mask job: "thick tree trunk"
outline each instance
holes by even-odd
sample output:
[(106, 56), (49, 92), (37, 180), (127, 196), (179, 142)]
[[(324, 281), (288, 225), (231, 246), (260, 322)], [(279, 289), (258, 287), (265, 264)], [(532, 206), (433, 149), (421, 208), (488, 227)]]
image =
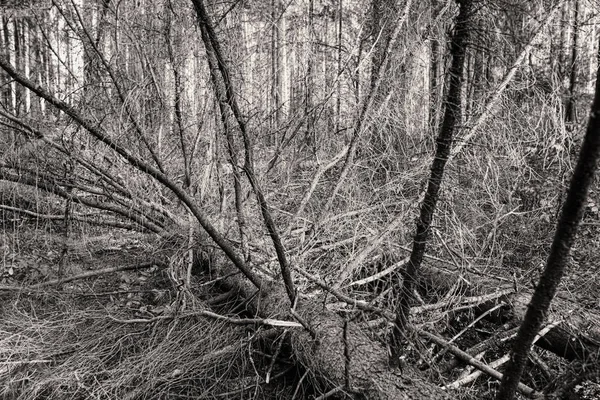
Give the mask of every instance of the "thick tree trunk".
[[(342, 316), (323, 308), (323, 298), (299, 298), (295, 312), (310, 329), (293, 328), (290, 335), (290, 343), (295, 360), (311, 371), (318, 380), (330, 388), (357, 395), (361, 398), (372, 399), (409, 400), (450, 399), (449, 395), (437, 386), (426, 380), (421, 371), (405, 368), (402, 372), (389, 369), (387, 348), (367, 335), (365, 327), (353, 322), (347, 322)], [(288, 318), (289, 301), (282, 285), (266, 286), (259, 292), (244, 280), (234, 277), (223, 279), (224, 289), (234, 291), (243, 298), (251, 299), (248, 304), (250, 311), (269, 318)], [(225, 275), (230, 271), (220, 271)]]

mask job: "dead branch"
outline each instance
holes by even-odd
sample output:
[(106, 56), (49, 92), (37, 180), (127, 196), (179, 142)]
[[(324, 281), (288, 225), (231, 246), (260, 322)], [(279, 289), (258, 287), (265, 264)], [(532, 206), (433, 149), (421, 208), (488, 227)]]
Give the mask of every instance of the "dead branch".
[[(87, 214), (81, 215), (75, 214), (68, 217), (74, 221), (82, 222), (94, 225), (99, 225), (136, 231), (140, 231), (140, 226), (109, 219), (99, 219), (96, 217), (103, 217), (103, 214)], [(54, 215), (42, 214), (23, 209), (0, 204), (0, 209), (20, 214), (26, 215), (33, 218), (54, 221), (59, 221), (64, 219), (64, 215)]]
[[(414, 331), (442, 347), (462, 360), (466, 362), (489, 375), (490, 376), (498, 380), (502, 380), (503, 375), (489, 366), (476, 359), (467, 353), (440, 337), (423, 330), (419, 328), (413, 327)], [(518, 390), (523, 394), (531, 398), (539, 398), (543, 396), (542, 393), (538, 392), (524, 384), (519, 383)]]
[(364, 261), (369, 254), (376, 249), (379, 248), (384, 239), (403, 223), (404, 223), (404, 216), (398, 216), (378, 235), (370, 239), (368, 245), (363, 248), (357, 255), (353, 257), (351, 262), (342, 269), (337, 279), (336, 288), (340, 287)]
[[(445, 386), (451, 388), (457, 388), (461, 386), (474, 381), (484, 372), (480, 370), (463, 377), (449, 385)], [(561, 322), (554, 322), (549, 324), (542, 330), (538, 334), (535, 338), (534, 343), (546, 334)], [(506, 363), (510, 358), (510, 354), (507, 354), (502, 357), (490, 363), (489, 366), (491, 368), (495, 368)]]
[(358, 144), (358, 139), (363, 133), (367, 126), (363, 125), (372, 108), (379, 93), (385, 74), (380, 72), (388, 70), (391, 60), (390, 54), (394, 48), (399, 36), (402, 27), (408, 16), (412, 1), (408, 0), (399, 16), (393, 31), (386, 45), (377, 75), (377, 77), (361, 107), (359, 115), (355, 121), (355, 125), (350, 143), (346, 152), (343, 166), (332, 193), (325, 206), (323, 212), (327, 213), (330, 209), (337, 194), (341, 188), (352, 165)]
[(203, 210), (198, 206), (193, 197), (184, 190), (174, 181), (161, 171), (133, 154), (110, 137), (101, 125), (88, 119), (78, 110), (54, 96), (48, 91), (32, 81), (12, 66), (8, 57), (3, 51), (0, 55), (0, 67), (16, 81), (50, 103), (55, 107), (68, 115), (94, 137), (120, 156), (137, 169), (153, 178), (167, 188), (188, 207), (203, 228), (234, 264), (256, 287), (261, 288), (262, 280), (249, 268), (233, 247), (213, 225)]
[(488, 117), (491, 116), (503, 93), (513, 78), (522, 62), (533, 48), (536, 43), (540, 38), (543, 31), (553, 18), (555, 13), (562, 6), (562, 2), (558, 1), (554, 6), (547, 14), (546, 18), (538, 27), (533, 34), (528, 44), (523, 49), (498, 86), (485, 104), (483, 111), (477, 119), (473, 122), (468, 121), (465, 125), (469, 126), (468, 131), (463, 137), (459, 139), (450, 154), (449, 161), (453, 159), (472, 138)]
[(341, 151), (332, 158), (328, 164), (324, 165), (320, 165), (314, 176), (310, 186), (302, 199), (298, 208), (294, 214), (294, 219), (298, 218), (304, 210), (316, 188), (320, 179), (325, 172), (332, 168), (343, 158), (347, 151), (349, 147), (344, 146)]
[(286, 255), (286, 251), (282, 243), (280, 235), (269, 210), (269, 207), (254, 171), (253, 144), (247, 130), (245, 118), (243, 117), (236, 98), (236, 91), (230, 76), (230, 72), (206, 9), (202, 0), (192, 0), (201, 30), (201, 34), (208, 56), (216, 59), (221, 78), (225, 88), (225, 93), (221, 93), (221, 84), (214, 85), (218, 98), (225, 98), (237, 122), (243, 140), (245, 153), (244, 171), (257, 198), (263, 219), (277, 255), (285, 288), (292, 305), (296, 297), (296, 291), (290, 269), (290, 265)]
[(125, 208), (113, 203), (96, 201), (89, 198), (78, 196), (70, 192), (65, 190), (57, 184), (23, 174), (14, 174), (7, 171), (3, 168), (0, 168), (0, 179), (33, 187), (56, 195), (65, 199), (69, 199), (77, 203), (93, 208), (101, 210), (109, 211), (122, 216), (133, 221), (143, 227), (153, 232), (160, 234), (164, 232), (163, 228), (149, 219), (144, 213), (136, 209), (132, 206)]
[(0, 286), (0, 290), (9, 291), (19, 291), (26, 292), (30, 290), (33, 291), (44, 287), (64, 284), (73, 281), (122, 271), (143, 269), (158, 266), (162, 268), (167, 267), (160, 261), (151, 261), (145, 263), (122, 266), (89, 271), (76, 275), (60, 279), (56, 279), (28, 286)]
[(296, 322), (266, 318), (251, 318), (243, 319), (225, 316), (206, 310), (201, 310), (179, 315), (162, 315), (147, 319), (128, 319), (126, 320), (120, 319), (110, 316), (113, 321), (125, 324), (147, 323), (151, 323), (178, 318), (200, 317), (200, 316), (222, 321), (235, 325), (260, 325), (273, 327), (296, 328), (302, 328), (301, 324)]

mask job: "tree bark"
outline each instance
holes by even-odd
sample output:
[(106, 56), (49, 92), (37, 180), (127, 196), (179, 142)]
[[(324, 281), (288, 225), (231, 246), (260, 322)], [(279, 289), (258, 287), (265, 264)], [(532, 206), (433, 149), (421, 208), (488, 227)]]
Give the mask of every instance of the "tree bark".
[[(442, 51), (440, 51), (441, 32), (438, 32), (438, 29), (434, 28), (432, 30), (432, 37), (430, 40), (430, 54), (429, 77), (429, 127), (432, 138), (438, 129), (439, 111), (439, 103), (441, 88), (440, 82), (439, 69)], [(433, 6), (432, 5), (431, 19), (433, 20), (435, 16), (434, 15)]]
[[(318, 381), (330, 388), (337, 388), (358, 398), (400, 400), (448, 399), (452, 397), (437, 386), (425, 380), (422, 371), (406, 368), (401, 372), (388, 368), (386, 347), (371, 338), (360, 324), (348, 321), (336, 313), (323, 308), (323, 297), (309, 299), (300, 297), (294, 313), (299, 316), (312, 332), (305, 329), (295, 328), (290, 331), (290, 343), (294, 360), (313, 372)], [(224, 290), (233, 290), (243, 298), (252, 299), (247, 302), (250, 311), (259, 316), (286, 320), (289, 308), (286, 294), (280, 285), (270, 288), (268, 284), (257, 294), (256, 290), (245, 281), (233, 276), (222, 281)], [(228, 271), (224, 269), (221, 274), (227, 275)]]
[(457, 1), (459, 5), (459, 12), (451, 41), (452, 64), (448, 72), (449, 77), (449, 89), (445, 103), (445, 111), (443, 121), (437, 141), (436, 151), (426, 193), (420, 211), (412, 250), (400, 292), (396, 313), (396, 322), (392, 333), (390, 346), (392, 350), (390, 362), (393, 366), (398, 366), (402, 350), (402, 344), (408, 324), (409, 310), (419, 271), (425, 252), (427, 242), (429, 237), (431, 224), (438, 199), (445, 166), (450, 153), (454, 134), (461, 120), (461, 95), (463, 78), (463, 67), (465, 59), (467, 42), (469, 35), (469, 23), (472, 11), (472, 0)]
[(305, 51), (306, 62), (305, 89), (305, 114), (307, 123), (306, 128), (305, 139), (306, 145), (316, 153), (317, 140), (315, 128), (316, 113), (314, 109), (315, 81), (315, 37), (314, 14), (314, 0), (309, 0), (308, 9), (307, 40)]

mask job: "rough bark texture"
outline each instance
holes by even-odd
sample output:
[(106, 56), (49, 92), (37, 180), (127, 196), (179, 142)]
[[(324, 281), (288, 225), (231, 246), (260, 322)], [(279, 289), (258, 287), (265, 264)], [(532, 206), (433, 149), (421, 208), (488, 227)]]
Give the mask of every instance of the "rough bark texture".
[(512, 399), (524, 368), (532, 342), (544, 321), (551, 302), (564, 273), (571, 247), (574, 241), (578, 225), (582, 218), (589, 188), (593, 181), (597, 165), (597, 161), (600, 156), (600, 79), (597, 78), (594, 99), (591, 111), (586, 134), (568, 192), (556, 230), (547, 263), (530, 303), (523, 323), (516, 338), (511, 357), (497, 399), (502, 400)]
[(449, 87), (447, 96), (445, 100), (445, 111), (441, 128), (437, 141), (436, 152), (432, 165), (426, 193), (421, 208), (407, 270), (404, 278), (396, 312), (396, 321), (390, 343), (392, 349), (391, 364), (398, 365), (402, 350), (402, 344), (408, 322), (409, 309), (416, 283), (418, 271), (422, 263), (434, 213), (437, 203), (446, 163), (450, 154), (454, 134), (461, 120), (461, 96), (463, 77), (463, 69), (469, 32), (469, 21), (472, 11), (472, 0), (467, 0), (458, 1), (459, 11), (451, 41), (451, 47), (452, 63), (448, 72), (449, 78)]
[[(347, 331), (344, 335), (345, 318), (323, 308), (323, 298), (299, 298), (296, 312), (310, 327), (316, 335), (316, 341), (307, 330), (300, 328), (292, 328), (290, 336), (290, 342), (295, 359), (313, 372), (320, 381), (332, 388), (343, 387), (345, 391), (355, 393), (359, 398), (374, 399), (423, 400), (451, 398), (447, 393), (431, 382), (426, 381), (425, 373), (405, 367), (401, 372), (389, 369), (387, 349), (380, 343), (372, 339), (361, 325), (351, 322), (347, 324)], [(252, 299), (248, 305), (251, 312), (270, 318), (288, 318), (289, 301), (281, 284), (264, 285), (258, 296), (256, 289), (244, 280), (232, 276), (223, 282), (228, 290), (234, 290), (243, 298)], [(345, 385), (348, 380), (349, 388)]]

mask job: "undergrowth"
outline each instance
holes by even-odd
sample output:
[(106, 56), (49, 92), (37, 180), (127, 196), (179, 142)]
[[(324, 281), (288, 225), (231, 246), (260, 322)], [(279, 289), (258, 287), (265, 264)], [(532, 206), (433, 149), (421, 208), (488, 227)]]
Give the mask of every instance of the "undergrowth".
[(279, 362), (273, 371), (270, 385), (265, 384), (263, 375), (269, 364), (261, 349), (261, 331), (252, 331), (199, 317), (174, 318), (148, 323), (128, 323), (127, 320), (135, 319), (137, 310), (111, 308), (107, 301), (100, 301), (101, 297), (91, 298), (47, 290), (42, 293), (20, 294), (4, 300), (1, 312), (0, 335), (0, 353), (3, 361), (0, 365), (0, 398), (21, 400), (46, 398), (57, 399), (198, 399), (243, 398), (263, 399), (288, 397), (296, 370)]

